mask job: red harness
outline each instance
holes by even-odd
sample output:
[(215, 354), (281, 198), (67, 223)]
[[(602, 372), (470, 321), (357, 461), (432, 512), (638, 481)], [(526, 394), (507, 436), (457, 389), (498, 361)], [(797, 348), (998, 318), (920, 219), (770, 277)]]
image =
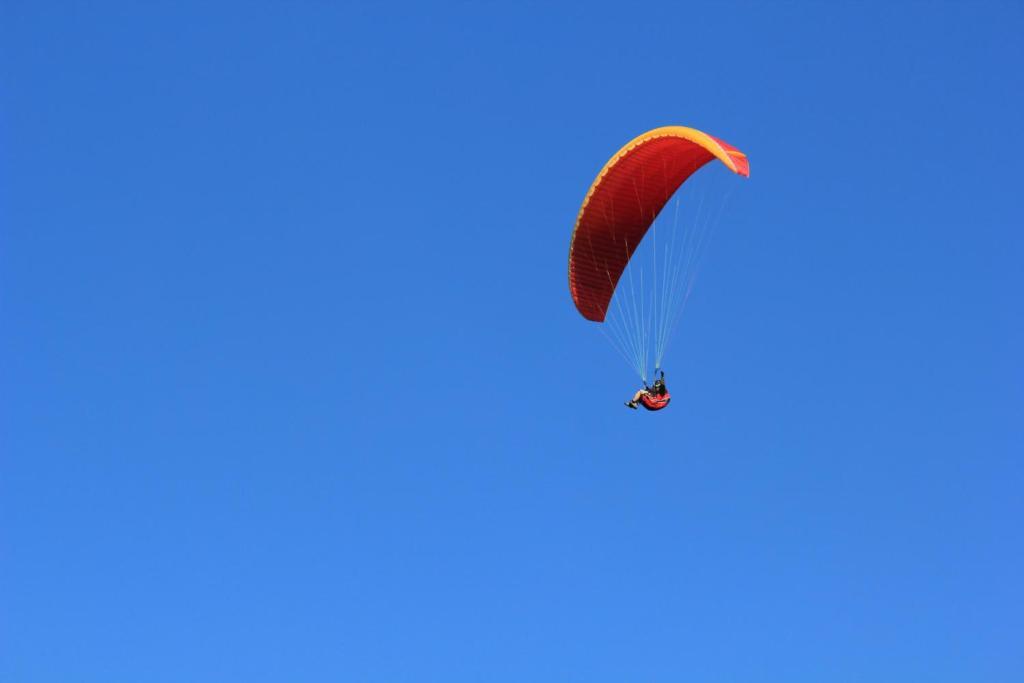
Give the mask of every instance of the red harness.
[(640, 403), (647, 409), (651, 411), (656, 411), (664, 408), (670, 403), (670, 395), (667, 391), (664, 395), (660, 396), (647, 393), (643, 394), (640, 399)]

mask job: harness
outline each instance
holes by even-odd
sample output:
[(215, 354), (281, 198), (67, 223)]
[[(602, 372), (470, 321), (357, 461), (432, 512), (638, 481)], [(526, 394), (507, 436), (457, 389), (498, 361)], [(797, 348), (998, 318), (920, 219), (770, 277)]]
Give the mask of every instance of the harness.
[(640, 398), (640, 402), (647, 410), (654, 411), (660, 410), (666, 407), (670, 401), (670, 395), (667, 391), (663, 396), (651, 395), (645, 392)]

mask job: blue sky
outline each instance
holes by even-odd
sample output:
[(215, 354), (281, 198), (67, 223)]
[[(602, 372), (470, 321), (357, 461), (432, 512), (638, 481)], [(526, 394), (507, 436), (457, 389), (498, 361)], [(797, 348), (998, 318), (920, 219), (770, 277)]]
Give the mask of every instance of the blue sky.
[[(1021, 536), (1024, 436), (1021, 189), (1024, 7), (1019, 3), (394, 4), (294, 3), (66, 3), (7, 0), (0, 11), (0, 385), (0, 680), (87, 681), (1016, 681), (1024, 674), (1024, 551)], [(753, 177), (736, 189), (668, 358), (674, 404), (657, 416), (623, 409), (635, 377), (571, 304), (565, 272), (569, 234), (584, 191), (609, 155), (635, 134), (666, 123), (700, 127), (749, 153)]]

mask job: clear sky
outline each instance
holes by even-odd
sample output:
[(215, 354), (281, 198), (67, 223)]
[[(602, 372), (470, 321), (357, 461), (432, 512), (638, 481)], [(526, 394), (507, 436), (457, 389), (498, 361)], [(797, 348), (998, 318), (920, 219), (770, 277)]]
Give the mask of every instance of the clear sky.
[[(0, 680), (15, 682), (350, 681), (641, 682), (1014, 681), (1024, 680), (1024, 361), (1022, 172), (1024, 101), (1024, 7), (1022, 3), (618, 3), (60, 2), (3, 0), (0, 20)], [(624, 409), (636, 378), (572, 304), (566, 282), (567, 241), (585, 190), (609, 155), (637, 133), (667, 123), (703, 128), (750, 154), (752, 178), (739, 182), (667, 360), (674, 403), (660, 415)]]

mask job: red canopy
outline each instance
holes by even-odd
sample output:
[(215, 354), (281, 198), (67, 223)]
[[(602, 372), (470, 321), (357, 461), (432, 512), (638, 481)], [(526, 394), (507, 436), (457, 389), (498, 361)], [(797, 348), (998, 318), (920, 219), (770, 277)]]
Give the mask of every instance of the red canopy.
[(600, 172), (588, 191), (580, 210), (572, 236), (569, 255), (569, 286), (575, 305), (585, 318), (599, 322), (603, 321), (617, 283), (633, 253), (658, 214), (672, 195), (691, 175), (716, 157), (733, 172), (746, 177), (750, 174), (746, 155), (724, 142), (695, 129), (678, 126), (668, 126), (652, 130), (634, 139), (616, 153)]

